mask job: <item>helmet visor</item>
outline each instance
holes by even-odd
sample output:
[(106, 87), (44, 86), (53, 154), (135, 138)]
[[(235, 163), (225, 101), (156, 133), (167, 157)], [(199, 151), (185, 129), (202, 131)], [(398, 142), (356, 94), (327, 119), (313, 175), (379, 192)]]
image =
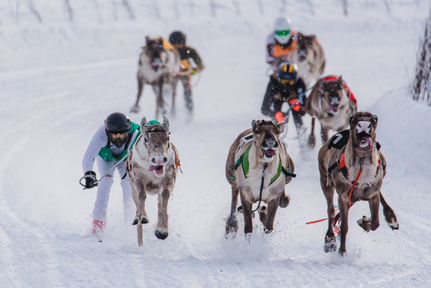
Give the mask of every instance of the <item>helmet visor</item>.
[(278, 36), (288, 36), (290, 34), (290, 30), (283, 30), (281, 31), (275, 31), (275, 34)]
[(280, 83), (283, 85), (288, 85), (286, 84), (292, 85), (296, 82), (295, 81), (294, 79), (280, 79)]

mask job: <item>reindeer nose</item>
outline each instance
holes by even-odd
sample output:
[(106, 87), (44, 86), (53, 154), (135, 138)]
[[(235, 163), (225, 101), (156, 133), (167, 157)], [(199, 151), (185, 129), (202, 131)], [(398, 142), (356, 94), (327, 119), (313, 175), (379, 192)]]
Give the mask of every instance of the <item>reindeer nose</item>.
[(272, 139), (271, 139), (264, 141), (264, 147), (267, 147), (268, 149), (272, 149), (273, 150), (277, 148), (278, 147), (278, 143), (274, 140)]
[(151, 158), (151, 163), (158, 165), (163, 165), (167, 163), (168, 162), (168, 158), (165, 156), (155, 156)]
[(356, 129), (358, 133), (365, 132), (368, 134), (370, 134), (371, 128), (371, 123), (368, 121), (359, 121), (357, 125), (356, 124)]

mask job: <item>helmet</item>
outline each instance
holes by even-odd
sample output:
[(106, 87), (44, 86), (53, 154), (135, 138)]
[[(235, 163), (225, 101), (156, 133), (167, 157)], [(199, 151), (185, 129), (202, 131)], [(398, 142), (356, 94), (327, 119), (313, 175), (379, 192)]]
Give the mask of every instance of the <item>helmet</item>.
[(118, 148), (121, 148), (127, 140), (129, 135), (130, 129), (130, 121), (128, 117), (124, 114), (119, 112), (116, 112), (109, 115), (105, 121), (105, 129), (107, 133), (109, 139), (114, 146)]
[(173, 31), (169, 37), (169, 42), (173, 45), (179, 45), (184, 46), (186, 43), (186, 36), (183, 32), (179, 31)]
[(286, 19), (285, 17), (280, 17), (276, 19), (274, 26), (274, 32), (275, 30), (274, 36), (276, 40), (279, 44), (284, 45), (288, 43), (290, 39), (292, 34), (291, 31), (291, 23), (290, 19)]
[(279, 82), (283, 85), (288, 85), (286, 84), (293, 85), (298, 79), (298, 70), (297, 65), (288, 61), (284, 62), (282, 62), (279, 66), (277, 73), (277, 78)]

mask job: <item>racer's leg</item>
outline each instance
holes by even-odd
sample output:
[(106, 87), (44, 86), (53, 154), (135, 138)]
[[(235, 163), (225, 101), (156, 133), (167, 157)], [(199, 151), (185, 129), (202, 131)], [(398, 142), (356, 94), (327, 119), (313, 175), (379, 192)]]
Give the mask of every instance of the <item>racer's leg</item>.
[[(113, 181), (112, 174), (107, 174), (98, 184), (97, 195), (93, 212), (93, 220), (106, 221), (107, 208), (111, 185), (112, 187)], [(100, 176), (105, 174), (113, 165), (113, 161), (106, 161), (102, 159), (99, 155), (96, 159), (99, 172)]]
[(126, 172), (126, 162), (124, 162), (118, 166), (117, 169), (121, 178), (125, 175), (125, 178), (121, 180), (121, 184), (123, 195), (124, 215), (124, 219), (125, 223), (132, 223), (133, 220), (135, 215), (135, 205), (132, 196), (131, 186), (129, 180), (129, 178)]

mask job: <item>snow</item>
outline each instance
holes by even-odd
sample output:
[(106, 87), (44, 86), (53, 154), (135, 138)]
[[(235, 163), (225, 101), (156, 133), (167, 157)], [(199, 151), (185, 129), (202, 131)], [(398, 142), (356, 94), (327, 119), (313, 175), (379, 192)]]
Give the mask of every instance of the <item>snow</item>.
[[(0, 280), (2, 287), (281, 287), (431, 287), (431, 229), (428, 225), (431, 214), (428, 204), (431, 200), (429, 171), (431, 139), (431, 110), (423, 104), (411, 101), (407, 90), (413, 75), (418, 42), (430, 5), (426, 0), (392, 0), (390, 14), (381, 0), (348, 1), (348, 16), (343, 15), (340, 0), (312, 1), (288, 1), (284, 14), (291, 18), (295, 30), (317, 35), (327, 57), (326, 74), (341, 75), (355, 94), (360, 110), (375, 113), (379, 118), (377, 137), (389, 165), (382, 192), (398, 217), (401, 230), (391, 231), (380, 212), (380, 228), (366, 234), (355, 221), (370, 212), (367, 203), (358, 203), (350, 210), (346, 257), (322, 252), (327, 222), (308, 225), (304, 223), (326, 217), (326, 202), (320, 188), (317, 166), (317, 148), (305, 156), (300, 154), (293, 124), (289, 122), (288, 150), (295, 163), (297, 177), (286, 188), (292, 199), (288, 208), (277, 210), (274, 233), (265, 235), (260, 221), (254, 221), (254, 232), (249, 242), (243, 235), (242, 216), (238, 217), (240, 227), (236, 239), (224, 239), (225, 221), (230, 209), (230, 187), (223, 174), (228, 148), (238, 134), (249, 127), (253, 119), (262, 119), (260, 107), (267, 83), (264, 43), (276, 17), (282, 13), (282, 1), (263, 1), (263, 16), (259, 10), (259, 1), (236, 0), (192, 1), (130, 1), (137, 19), (131, 20), (120, 1), (70, 1), (74, 12), (74, 22), (70, 24), (63, 1), (33, 0), (44, 22), (39, 23), (23, 2), (20, 7), (19, 24), (13, 16), (15, 6), (12, 0), (0, 5), (0, 84), (1, 90), (0, 129)], [(186, 123), (187, 116), (180, 84), (178, 89), (176, 118), (171, 118), (171, 139), (179, 150), (184, 174), (180, 174), (169, 205), (169, 237), (162, 242), (154, 236), (157, 214), (157, 198), (149, 196), (146, 207), (151, 222), (144, 227), (144, 246), (137, 247), (136, 227), (123, 222), (121, 193), (118, 173), (111, 191), (106, 231), (100, 244), (90, 233), (96, 190), (83, 190), (78, 181), (82, 174), (81, 160), (93, 134), (109, 113), (116, 111), (128, 113), (132, 120), (139, 123), (142, 117), (153, 118), (155, 114), (155, 98), (151, 87), (145, 86), (139, 115), (128, 112), (135, 100), (137, 59), (145, 36), (167, 36), (176, 28), (187, 33), (188, 44), (199, 51), (206, 65), (199, 83), (193, 90), (196, 112), (192, 123)], [(211, 10), (210, 2), (215, 2), (215, 18)], [(309, 127), (310, 117), (306, 116), (303, 122)], [(241, 11), (236, 13), (235, 2)]]

